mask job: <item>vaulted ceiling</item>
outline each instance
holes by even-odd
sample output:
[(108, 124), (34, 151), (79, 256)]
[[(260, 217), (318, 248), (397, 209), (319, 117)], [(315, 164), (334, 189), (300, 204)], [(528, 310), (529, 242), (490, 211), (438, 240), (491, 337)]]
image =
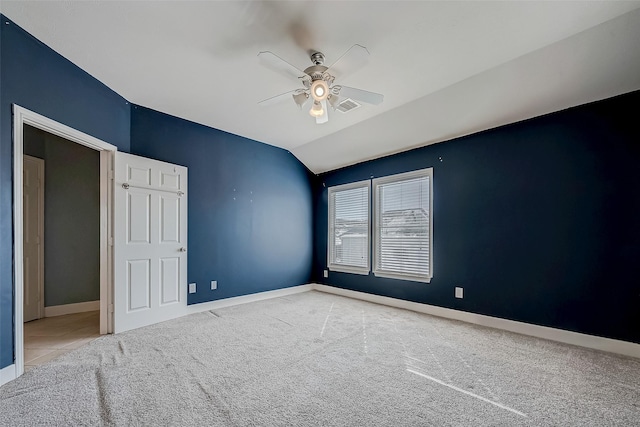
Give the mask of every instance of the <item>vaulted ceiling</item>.
[[(264, 2), (116, 1), (1, 1), (0, 10), (20, 26), (133, 103), (292, 151), (312, 172), (319, 173), (380, 156), (452, 138), (634, 90), (640, 89), (640, 1), (503, 2), (337, 1)], [(384, 94), (384, 101), (378, 106), (366, 105), (346, 113), (330, 110), (328, 123), (319, 124), (290, 98), (269, 107), (258, 106), (258, 101), (302, 86), (297, 80), (259, 65), (258, 52), (271, 51), (301, 70), (311, 65), (309, 51), (323, 51), (328, 66), (355, 43), (366, 47), (371, 55), (364, 66), (339, 78), (341, 84)]]

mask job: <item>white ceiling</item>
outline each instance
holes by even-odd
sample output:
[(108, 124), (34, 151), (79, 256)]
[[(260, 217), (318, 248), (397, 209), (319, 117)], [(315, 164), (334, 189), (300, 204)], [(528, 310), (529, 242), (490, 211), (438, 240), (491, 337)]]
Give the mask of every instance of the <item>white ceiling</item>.
[[(315, 174), (414, 147), (433, 143), (630, 91), (640, 89), (640, 1), (469, 2), (331, 1), (327, 2), (119, 1), (1, 1), (0, 11), (29, 32), (124, 97), (130, 102), (289, 150)], [(307, 50), (320, 50), (331, 64), (356, 42), (368, 48), (371, 57), (363, 68), (335, 82), (384, 94), (384, 102), (376, 107), (367, 105), (346, 114), (330, 111), (329, 123), (319, 125), (290, 99), (269, 107), (258, 106), (257, 101), (300, 87), (298, 82), (262, 67), (257, 58), (258, 51), (270, 50), (302, 70), (311, 64)]]

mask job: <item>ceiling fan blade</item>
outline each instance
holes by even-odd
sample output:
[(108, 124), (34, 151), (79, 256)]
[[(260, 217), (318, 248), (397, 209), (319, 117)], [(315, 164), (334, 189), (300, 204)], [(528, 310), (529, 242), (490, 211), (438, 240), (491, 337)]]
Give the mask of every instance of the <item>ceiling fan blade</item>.
[(327, 72), (338, 78), (342, 78), (348, 74), (355, 71), (363, 66), (368, 61), (369, 53), (366, 48), (358, 44), (355, 44), (350, 48), (336, 61), (328, 68)]
[(285, 75), (291, 77), (298, 79), (308, 77), (305, 73), (294, 66), (273, 53), (269, 51), (263, 51), (258, 54), (259, 59), (261, 64), (266, 67), (274, 71)]
[(383, 101), (384, 97), (382, 94), (367, 91), (359, 89), (346, 86), (340, 86), (339, 93), (340, 98), (351, 98), (355, 100), (375, 105), (379, 104)]
[(273, 105), (282, 101), (288, 98), (292, 95), (293, 95), (300, 90), (296, 89), (291, 91), (290, 91), (274, 96), (258, 102), (258, 105), (264, 106), (268, 106)]
[(328, 108), (326, 100), (322, 100), (321, 103), (323, 109), (323, 113), (320, 117), (316, 117), (316, 124), (320, 124), (328, 122)]

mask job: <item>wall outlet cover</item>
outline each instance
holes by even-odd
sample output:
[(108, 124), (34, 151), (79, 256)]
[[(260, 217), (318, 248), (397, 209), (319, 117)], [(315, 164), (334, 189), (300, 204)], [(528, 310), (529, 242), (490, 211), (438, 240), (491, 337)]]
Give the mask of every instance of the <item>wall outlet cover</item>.
[(324, 276), (324, 278), (328, 278), (328, 272), (329, 274), (328, 270), (324, 270), (323, 274)]
[(188, 288), (188, 292), (191, 293), (196, 293), (196, 283), (189, 283)]
[(217, 281), (213, 280), (212, 282), (211, 280), (211, 290), (216, 290), (217, 288)]
[(458, 298), (462, 299), (463, 297), (463, 288), (461, 287), (455, 287), (455, 297)]

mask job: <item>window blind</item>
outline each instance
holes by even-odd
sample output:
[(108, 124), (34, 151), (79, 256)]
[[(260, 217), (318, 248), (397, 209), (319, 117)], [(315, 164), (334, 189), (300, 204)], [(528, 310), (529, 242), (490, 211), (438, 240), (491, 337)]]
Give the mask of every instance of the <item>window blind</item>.
[(377, 275), (411, 279), (429, 279), (431, 275), (431, 220), (430, 191), (431, 169), (374, 180), (375, 204), (374, 271)]
[(366, 181), (347, 185), (329, 188), (329, 269), (360, 273), (369, 273), (369, 234), (370, 230), (369, 219), (369, 204), (370, 182)]

